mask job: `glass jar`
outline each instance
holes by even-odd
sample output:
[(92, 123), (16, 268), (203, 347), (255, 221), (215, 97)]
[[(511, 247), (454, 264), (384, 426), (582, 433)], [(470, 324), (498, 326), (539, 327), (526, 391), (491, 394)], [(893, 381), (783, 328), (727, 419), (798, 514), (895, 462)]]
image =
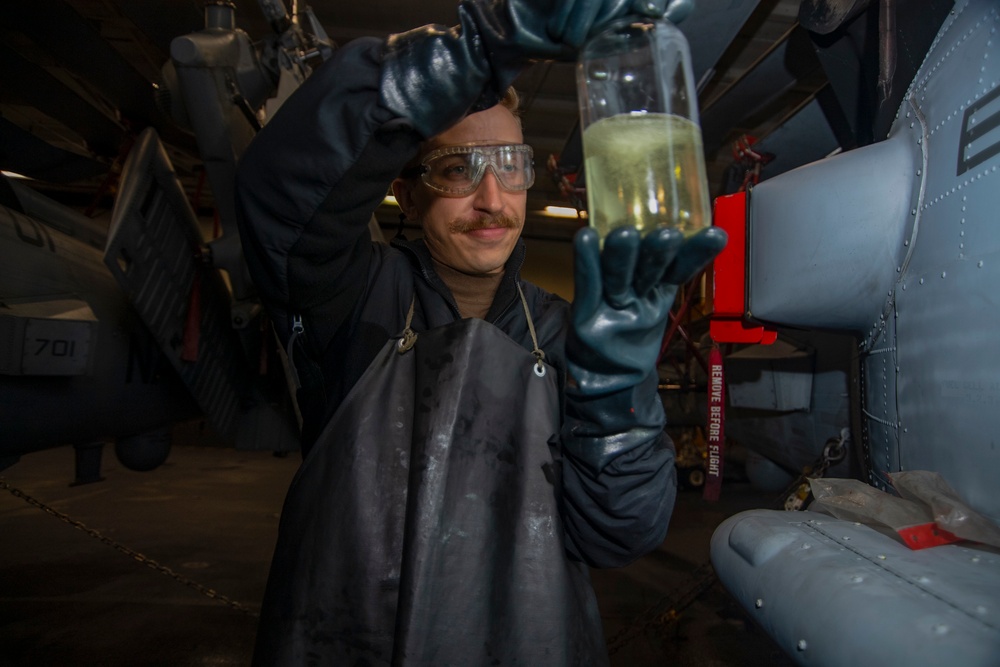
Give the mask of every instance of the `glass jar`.
[(674, 227), (689, 235), (711, 224), (711, 215), (700, 126), (688, 45), (683, 33), (667, 20), (649, 21), (622, 20), (589, 40), (578, 55), (577, 80), (589, 222), (603, 237), (613, 228), (623, 225), (633, 225), (643, 233), (660, 226)]

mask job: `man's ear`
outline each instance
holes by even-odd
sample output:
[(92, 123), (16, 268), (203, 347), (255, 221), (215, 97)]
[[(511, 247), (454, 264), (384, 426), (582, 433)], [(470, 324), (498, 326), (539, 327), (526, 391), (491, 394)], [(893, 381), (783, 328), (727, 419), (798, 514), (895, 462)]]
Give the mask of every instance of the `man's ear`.
[(418, 208), (415, 201), (414, 192), (416, 184), (413, 180), (397, 178), (391, 184), (392, 191), (399, 207), (408, 220), (414, 222), (418, 220)]

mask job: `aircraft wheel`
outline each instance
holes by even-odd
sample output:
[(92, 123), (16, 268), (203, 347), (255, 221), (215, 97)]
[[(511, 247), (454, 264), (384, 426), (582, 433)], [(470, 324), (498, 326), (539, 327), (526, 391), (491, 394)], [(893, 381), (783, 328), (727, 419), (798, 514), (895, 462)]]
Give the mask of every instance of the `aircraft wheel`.
[(703, 486), (705, 482), (705, 474), (703, 470), (699, 468), (692, 468), (686, 471), (686, 483), (691, 488), (699, 488)]
[(143, 472), (152, 470), (163, 464), (169, 456), (171, 444), (171, 432), (169, 428), (163, 428), (152, 431), (118, 438), (115, 444), (115, 453), (120, 463), (128, 469)]

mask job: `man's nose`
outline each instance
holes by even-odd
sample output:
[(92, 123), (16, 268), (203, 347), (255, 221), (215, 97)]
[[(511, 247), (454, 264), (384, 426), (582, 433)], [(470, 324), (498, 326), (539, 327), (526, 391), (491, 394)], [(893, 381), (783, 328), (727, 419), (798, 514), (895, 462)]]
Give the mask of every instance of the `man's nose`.
[(488, 165), (480, 183), (475, 192), (475, 203), (477, 207), (484, 210), (499, 211), (503, 206), (502, 194), (503, 190), (498, 177), (492, 165)]

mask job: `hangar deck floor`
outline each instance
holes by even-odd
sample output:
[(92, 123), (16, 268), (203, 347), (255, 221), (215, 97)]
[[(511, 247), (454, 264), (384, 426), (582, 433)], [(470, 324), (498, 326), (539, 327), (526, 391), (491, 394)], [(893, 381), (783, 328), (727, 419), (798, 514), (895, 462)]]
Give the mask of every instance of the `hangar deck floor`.
[[(210, 444), (184, 430), (167, 463), (151, 473), (136, 473), (121, 467), (107, 446), (102, 467), (103, 481), (73, 487), (74, 455), (69, 446), (28, 455), (0, 474), (0, 481), (66, 517), (47, 512), (15, 493), (0, 491), (0, 666), (224, 666), (249, 664), (259, 609), (284, 494), (299, 462), (297, 453), (281, 459), (266, 452), (239, 452)], [(772, 505), (773, 495), (754, 491), (746, 482), (726, 482), (720, 502), (708, 504), (695, 492), (681, 492), (668, 538), (660, 549), (625, 568), (593, 572), (614, 667), (764, 665), (790, 665), (788, 659), (747, 618), (718, 583), (710, 579), (700, 587), (713, 530), (725, 518), (741, 510)]]

